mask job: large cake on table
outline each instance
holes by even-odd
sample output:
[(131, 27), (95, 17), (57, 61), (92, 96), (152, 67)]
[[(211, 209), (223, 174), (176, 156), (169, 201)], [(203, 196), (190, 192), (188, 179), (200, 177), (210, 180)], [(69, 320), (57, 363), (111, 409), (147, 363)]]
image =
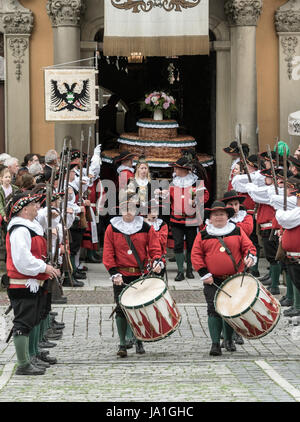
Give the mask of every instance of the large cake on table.
[[(103, 151), (103, 160), (111, 163), (113, 158), (123, 151), (128, 151), (136, 155), (137, 160), (139, 156), (144, 155), (150, 166), (157, 167), (166, 167), (170, 163), (175, 161), (182, 156), (181, 149), (194, 149), (197, 143), (194, 137), (186, 135), (178, 135), (178, 124), (176, 120), (155, 120), (148, 118), (144, 118), (137, 121), (138, 133), (122, 133), (118, 140), (119, 146), (119, 150), (115, 150)], [(213, 157), (206, 154), (198, 154), (199, 161), (204, 165), (211, 165), (213, 162)]]

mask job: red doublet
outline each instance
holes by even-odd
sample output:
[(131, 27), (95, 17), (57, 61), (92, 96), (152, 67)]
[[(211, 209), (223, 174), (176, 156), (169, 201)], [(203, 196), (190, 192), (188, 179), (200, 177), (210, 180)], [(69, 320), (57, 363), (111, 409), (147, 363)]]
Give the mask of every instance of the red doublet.
[(168, 226), (164, 221), (161, 225), (159, 230), (155, 232), (159, 239), (160, 244), (161, 248), (161, 255), (166, 255), (167, 251), (168, 232)]
[[(196, 216), (196, 209), (189, 205), (189, 199), (192, 199), (191, 192), (192, 186), (186, 187), (170, 186), (170, 199), (171, 209), (170, 218), (170, 222), (188, 225), (195, 225), (197, 221)], [(208, 201), (209, 197), (209, 193), (206, 188), (204, 191), (204, 204)]]
[[(119, 273), (123, 274), (125, 276), (132, 276), (142, 274), (139, 270), (133, 273), (117, 269), (121, 267), (134, 267), (138, 268), (138, 264), (133, 253), (128, 253), (130, 249), (124, 236), (120, 231), (110, 224), (106, 230), (104, 239), (103, 258), (103, 264), (111, 275)], [(161, 258), (161, 247), (159, 242), (159, 238), (153, 228), (144, 222), (140, 231), (131, 235), (130, 238), (133, 243), (142, 263), (146, 266), (148, 259), (148, 255), (152, 261), (153, 260)]]
[(259, 204), (258, 210), (257, 212), (257, 216), (256, 220), (260, 227), (260, 230), (267, 230), (272, 228), (272, 226), (266, 227), (261, 227), (261, 224), (272, 223), (273, 219), (275, 216), (275, 210), (272, 206), (265, 204)]
[[(218, 239), (213, 235), (209, 235), (206, 230), (199, 232), (194, 242), (191, 257), (193, 268), (198, 271), (201, 277), (209, 273), (216, 277), (222, 277), (226, 275), (230, 276), (236, 273), (233, 263), (226, 251), (221, 251), (222, 246)], [(242, 272), (244, 268), (244, 264), (243, 260), (249, 251), (252, 255), (256, 255), (256, 249), (244, 231), (237, 227), (233, 231), (227, 235), (223, 236), (224, 241), (229, 249), (230, 249), (233, 257), (238, 267), (238, 272)]]
[(240, 222), (236, 223), (237, 226), (243, 229), (247, 236), (250, 236), (253, 230), (253, 219), (252, 215), (247, 214), (242, 222)]
[(252, 214), (254, 214), (254, 211), (256, 203), (255, 203), (249, 195), (248, 193), (240, 193), (238, 194), (246, 198), (243, 203), (243, 207), (247, 210), (247, 213)]
[[(10, 238), (9, 232), (7, 233), (6, 240), (6, 245), (7, 257), (6, 264), (7, 274), (9, 278), (16, 279), (28, 279), (33, 278), (39, 280), (45, 280), (50, 277), (46, 273), (42, 273), (35, 276), (31, 276), (19, 273), (13, 263), (11, 251)], [(47, 253), (47, 243), (45, 238), (41, 236), (37, 235), (31, 238), (31, 248), (30, 252), (35, 258), (43, 260), (43, 257), (46, 257)], [(24, 288), (24, 285), (15, 284), (10, 286), (10, 288)]]
[(285, 229), (282, 238), (282, 247), (285, 251), (292, 252), (300, 252), (300, 226), (298, 226), (291, 229)]
[(134, 173), (131, 171), (127, 169), (123, 169), (119, 174), (118, 182), (119, 188), (120, 189), (126, 189), (128, 182), (128, 181), (130, 178), (134, 178)]

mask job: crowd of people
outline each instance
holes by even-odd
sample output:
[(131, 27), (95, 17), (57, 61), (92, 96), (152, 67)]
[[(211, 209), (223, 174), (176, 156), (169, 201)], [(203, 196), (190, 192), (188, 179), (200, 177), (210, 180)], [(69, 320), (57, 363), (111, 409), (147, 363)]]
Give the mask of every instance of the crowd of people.
[[(0, 155), (1, 174), (0, 203), (1, 226), (6, 249), (7, 274), (2, 278), (2, 284), (6, 287), (14, 314), (13, 336), (18, 362), (17, 375), (37, 375), (45, 372), (45, 368), (57, 362), (45, 349), (53, 347), (51, 340), (60, 339), (64, 324), (57, 322), (50, 305), (67, 303), (67, 299), (63, 294), (63, 287), (83, 287), (87, 269), (81, 258), (85, 257), (86, 262), (103, 263), (112, 281), (116, 305), (115, 312), (119, 343), (117, 355), (123, 358), (127, 356), (127, 350), (135, 344), (136, 353), (145, 353), (142, 341), (136, 340), (119, 302), (120, 294), (127, 285), (149, 272), (164, 278), (167, 274), (167, 247), (172, 246), (177, 269), (175, 283), (194, 278), (197, 270), (203, 283), (208, 315), (208, 327), (212, 343), (210, 355), (217, 356), (222, 354), (222, 347), (231, 352), (243, 341), (215, 310), (214, 299), (216, 291), (225, 279), (246, 269), (266, 286), (272, 295), (280, 295), (279, 278), (283, 273), (286, 284), (286, 295), (280, 298), (280, 305), (290, 307), (283, 312), (287, 317), (300, 315), (300, 284), (299, 280), (300, 262), (300, 145), (294, 155), (287, 154), (288, 172), (284, 171), (283, 154), (287, 144), (279, 143), (276, 151), (250, 154), (248, 145), (244, 144), (242, 157), (236, 141), (223, 151), (233, 157), (227, 192), (213, 202), (206, 187), (207, 175), (193, 151), (187, 149), (178, 160), (170, 165), (173, 169), (172, 180), (155, 186), (146, 157), (140, 156), (134, 169), (133, 163), (134, 155), (124, 150), (114, 159), (115, 183), (117, 195), (116, 206), (109, 208), (109, 194), (100, 177), (101, 167), (101, 146), (96, 146), (90, 161), (86, 155), (75, 149), (60, 153), (50, 149), (43, 158), (37, 154), (27, 154), (20, 168), (18, 160), (5, 154)], [(269, 274), (261, 275), (258, 267), (261, 246), (269, 265)], [(210, 198), (212, 205), (205, 208)]]

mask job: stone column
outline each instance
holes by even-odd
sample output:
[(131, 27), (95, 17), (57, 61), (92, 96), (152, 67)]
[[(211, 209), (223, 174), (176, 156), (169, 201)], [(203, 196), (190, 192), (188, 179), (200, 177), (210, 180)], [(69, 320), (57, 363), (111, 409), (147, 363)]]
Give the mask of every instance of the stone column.
[[(54, 45), (54, 64), (60, 64), (80, 60), (80, 21), (81, 15), (84, 9), (84, 0), (48, 0), (47, 7), (47, 12), (50, 18), (53, 27)], [(55, 148), (61, 152), (64, 136), (71, 136), (73, 141), (72, 144), (73, 147), (79, 147), (80, 143), (80, 138), (81, 124), (75, 124), (55, 123)], [(80, 63), (75, 63), (72, 65), (67, 65), (63, 68), (69, 68), (80, 65)]]
[(288, 135), (288, 117), (290, 113), (300, 110), (299, 94), (300, 84), (300, 0), (290, 0), (276, 11), (275, 16), (275, 24), (277, 33), (279, 37), (279, 87), (280, 109), (280, 138), (289, 144), (292, 155), (299, 143), (299, 137)]
[(227, 17), (230, 28), (231, 46), (231, 96), (232, 104), (231, 108), (232, 112), (232, 135), (234, 138), (236, 125), (240, 123), (243, 129), (242, 136), (242, 142), (248, 143), (250, 148), (250, 153), (256, 153), (258, 149), (256, 132), (257, 128), (257, 94), (256, 71), (256, 30), (257, 22), (261, 12), (262, 6), (262, 0), (228, 0), (225, 5), (225, 13)]
[(22, 6), (18, 2), (14, 1), (5, 5), (1, 12), (2, 21), (1, 24), (4, 35), (4, 43), (6, 63), (5, 100), (5, 126), (6, 152), (22, 161), (26, 153), (30, 152), (30, 82), (29, 63), (30, 37), (33, 26), (33, 17), (32, 12)]

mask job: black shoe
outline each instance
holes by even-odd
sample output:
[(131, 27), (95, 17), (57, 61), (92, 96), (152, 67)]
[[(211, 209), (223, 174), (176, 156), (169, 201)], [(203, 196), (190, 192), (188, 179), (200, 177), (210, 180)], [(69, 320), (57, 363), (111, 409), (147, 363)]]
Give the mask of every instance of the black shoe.
[(276, 295), (280, 294), (280, 290), (279, 287), (270, 287), (272, 286), (268, 287), (267, 289), (272, 295)]
[(257, 270), (253, 270), (251, 271), (250, 269), (250, 274), (257, 278), (261, 277), (260, 276), (260, 272)]
[(169, 262), (176, 262), (176, 260), (175, 256), (170, 258), (169, 257)]
[(145, 350), (144, 350), (142, 341), (138, 340), (136, 342), (136, 353), (139, 354), (144, 354), (145, 352)]
[(294, 308), (290, 311), (290, 312), (285, 314), (285, 316), (293, 317), (296, 316), (300, 316), (300, 310), (298, 310)]
[(237, 344), (242, 345), (244, 344), (244, 340), (243, 339), (240, 335), (235, 332), (234, 332), (232, 336), (232, 340)]
[(288, 315), (292, 312), (293, 314), (294, 308), (292, 305), (291, 307), (283, 311), (283, 315), (286, 316), (290, 316)]
[(51, 303), (54, 304), (66, 304), (67, 302), (67, 297), (61, 296), (62, 297), (54, 298), (52, 296), (51, 301)]
[(265, 286), (271, 286), (272, 282), (272, 280), (273, 279), (269, 278), (263, 281), (260, 282)]
[(218, 356), (222, 355), (222, 353), (221, 348), (219, 343), (212, 343), (211, 349), (209, 355), (214, 356)]
[(57, 322), (56, 320), (52, 320), (51, 323), (51, 327), (57, 330), (63, 330), (65, 328), (65, 324), (63, 323)]
[(194, 279), (195, 278), (193, 272), (190, 270), (186, 272), (186, 278), (190, 279)]
[(120, 344), (119, 349), (117, 353), (118, 356), (123, 357), (121, 358), (127, 357), (127, 353), (126, 346), (121, 346)]
[(75, 279), (74, 277), (73, 280), (73, 284), (71, 284), (71, 282), (69, 278), (68, 278), (64, 280), (63, 285), (63, 286), (68, 287), (83, 287), (84, 285), (84, 283)]
[(73, 273), (74, 278), (77, 280), (85, 280), (87, 278), (86, 274), (82, 272), (77, 271)]
[(24, 366), (19, 366), (16, 370), (15, 375), (44, 375), (45, 373), (45, 369), (39, 368), (38, 368), (30, 363), (29, 363)]
[(236, 351), (236, 347), (233, 341), (231, 340), (224, 340), (224, 345), (226, 350), (232, 352)]
[(130, 339), (132, 340), (126, 340), (126, 349), (131, 349), (132, 348), (134, 344), (134, 340)]
[(41, 359), (41, 361), (49, 363), (51, 365), (55, 364), (57, 363), (57, 359), (55, 357), (51, 357), (47, 355), (44, 351), (41, 351), (37, 356), (40, 361)]
[(259, 277), (259, 281), (263, 282), (264, 281), (268, 280), (270, 278), (270, 274), (268, 273), (263, 276)]
[(291, 307), (293, 304), (293, 300), (286, 297), (282, 300), (280, 300), (280, 303), (282, 307), (289, 307), (287, 306)]
[(49, 313), (50, 316), (55, 317), (59, 314), (57, 313), (59, 312), (51, 311)]
[(38, 347), (41, 348), (52, 348), (56, 346), (57, 344), (53, 342), (50, 342), (46, 340), (41, 341), (43, 342), (39, 342)]
[(178, 273), (175, 278), (175, 281), (181, 281), (185, 279), (184, 274), (183, 272), (178, 272)]
[(45, 339), (48, 340), (60, 340), (62, 337), (62, 333), (61, 331), (57, 332), (57, 331), (50, 328), (50, 330), (49, 328), (45, 334)]
[(50, 367), (50, 364), (41, 360), (36, 356), (32, 356), (30, 360), (32, 365), (37, 367), (38, 368), (43, 368), (45, 369)]

